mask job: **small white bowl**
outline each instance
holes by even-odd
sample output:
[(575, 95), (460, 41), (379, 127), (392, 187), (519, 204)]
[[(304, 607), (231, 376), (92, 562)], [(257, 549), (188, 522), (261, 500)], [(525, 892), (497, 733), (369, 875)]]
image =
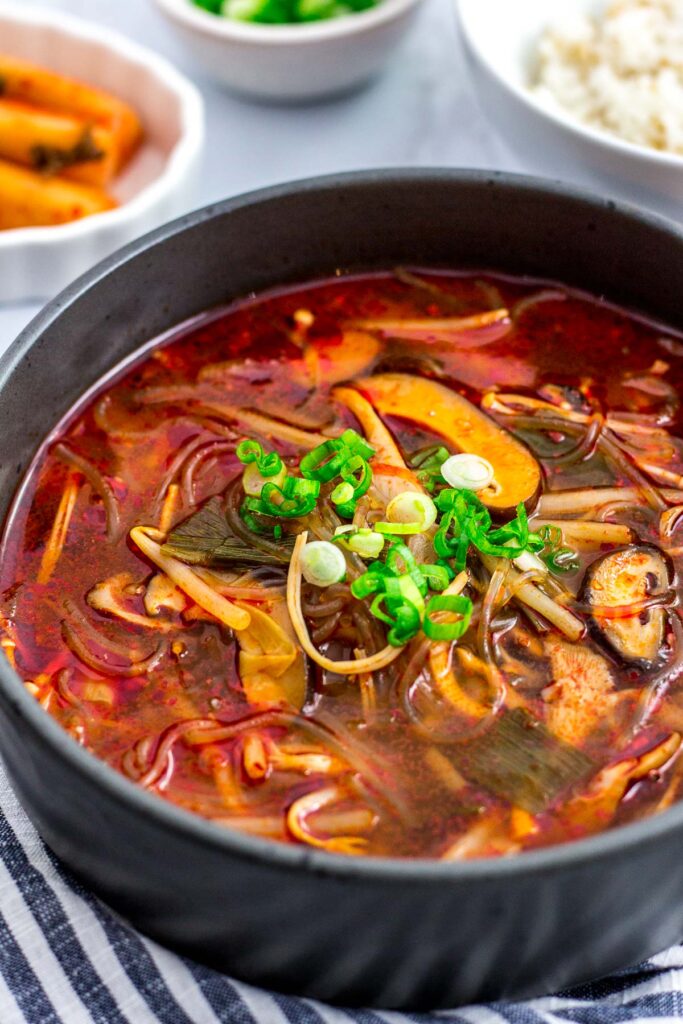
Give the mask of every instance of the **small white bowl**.
[(683, 198), (683, 157), (623, 141), (619, 138), (587, 126), (567, 113), (546, 107), (529, 89), (529, 78), (538, 41), (547, 25), (568, 14), (601, 10), (604, 6), (604, 0), (504, 0), (456, 0), (465, 48), (477, 94), (484, 110), (510, 147), (528, 166), (550, 175), (595, 185), (596, 178), (610, 193), (650, 205), (663, 211), (680, 215)]
[(377, 6), (355, 14), (303, 24), (273, 25), (241, 22), (208, 13), (188, 0), (156, 0), (158, 6), (176, 27), (196, 62), (223, 84), (239, 92), (262, 99), (290, 102), (309, 101), (344, 93), (361, 85), (378, 73), (410, 26), (421, 0), (380, 0)]
[(191, 188), (203, 142), (203, 102), (196, 88), (161, 58), (112, 31), (89, 24), (58, 11), (0, 3), (0, 46), (3, 51), (112, 92), (135, 108), (144, 125), (145, 142), (110, 189), (121, 205), (113, 210), (60, 226), (22, 228), (0, 231), (0, 303), (50, 297), (93, 264), (127, 242), (188, 209), (192, 204)]

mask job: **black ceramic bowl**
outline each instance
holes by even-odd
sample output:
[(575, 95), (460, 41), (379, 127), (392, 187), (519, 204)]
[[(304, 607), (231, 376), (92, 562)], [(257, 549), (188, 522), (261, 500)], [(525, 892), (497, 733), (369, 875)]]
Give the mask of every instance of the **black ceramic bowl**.
[[(215, 827), (143, 791), (81, 749), (36, 703), (3, 660), (0, 666), (0, 748), (20, 797), (45, 839), (73, 870), (137, 927), (162, 942), (253, 983), (342, 1003), (424, 1008), (549, 991), (626, 966), (678, 939), (683, 931), (683, 804), (655, 818), (590, 839), (513, 858), (460, 864), (343, 858), (301, 847), (283, 846)], [(101, 264), (53, 301), (23, 333), (0, 364), (0, 522), (39, 443), (86, 388), (141, 343), (205, 308), (283, 282), (301, 282), (342, 269), (386, 268), (399, 264), (486, 268), (549, 278), (590, 291), (682, 327), (683, 236), (678, 229), (642, 214), (541, 181), (471, 172), (391, 171), (330, 178), (272, 189), (201, 210), (140, 240)]]

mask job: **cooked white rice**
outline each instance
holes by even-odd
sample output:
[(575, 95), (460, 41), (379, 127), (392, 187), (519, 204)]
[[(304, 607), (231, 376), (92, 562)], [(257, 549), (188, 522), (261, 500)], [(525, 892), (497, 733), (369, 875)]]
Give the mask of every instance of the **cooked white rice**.
[(683, 153), (683, 0), (615, 0), (599, 15), (591, 17), (578, 14), (547, 29), (539, 43), (532, 88), (536, 96), (550, 109), (560, 109), (592, 127), (609, 132), (629, 142), (676, 153)]

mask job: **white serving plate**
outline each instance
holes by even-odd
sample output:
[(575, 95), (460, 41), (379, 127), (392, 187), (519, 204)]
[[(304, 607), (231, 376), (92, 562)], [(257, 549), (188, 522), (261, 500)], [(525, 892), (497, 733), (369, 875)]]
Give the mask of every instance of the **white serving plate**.
[(194, 5), (190, 0), (156, 0), (157, 6), (173, 25), (197, 64), (225, 86), (256, 98), (280, 102), (310, 101), (343, 93), (360, 86), (377, 74), (386, 63), (412, 23), (421, 0), (380, 0), (376, 7), (342, 17), (303, 24), (274, 25), (239, 22), (211, 14)]
[(588, 184), (601, 183), (607, 192), (648, 204), (665, 212), (680, 216), (683, 212), (683, 157), (633, 144), (587, 126), (561, 111), (547, 108), (527, 87), (537, 41), (548, 24), (577, 11), (593, 12), (603, 9), (607, 0), (514, 0), (456, 0), (465, 48), (477, 95), (486, 114), (510, 147), (528, 166), (547, 174)]
[(203, 143), (203, 102), (196, 88), (164, 59), (113, 31), (90, 24), (58, 11), (0, 3), (0, 47), (4, 51), (110, 91), (135, 108), (143, 123), (146, 140), (109, 190), (122, 205), (116, 209), (64, 225), (0, 230), (0, 303), (48, 298), (102, 258), (129, 241), (191, 207), (193, 180)]

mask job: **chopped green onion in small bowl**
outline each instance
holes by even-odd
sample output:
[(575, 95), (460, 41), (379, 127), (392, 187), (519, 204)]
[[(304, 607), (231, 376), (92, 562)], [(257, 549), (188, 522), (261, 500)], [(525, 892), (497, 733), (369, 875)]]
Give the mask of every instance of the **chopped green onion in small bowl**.
[(294, 24), (338, 18), (374, 7), (381, 0), (189, 0), (195, 5), (215, 15), (233, 20), (269, 24)]
[[(424, 0), (153, 0), (161, 13), (167, 17), (201, 72), (240, 94), (277, 103), (311, 102), (345, 94), (370, 82), (388, 62), (417, 16)], [(359, 468), (348, 471), (354, 478), (347, 481), (357, 490), (362, 481)]]

